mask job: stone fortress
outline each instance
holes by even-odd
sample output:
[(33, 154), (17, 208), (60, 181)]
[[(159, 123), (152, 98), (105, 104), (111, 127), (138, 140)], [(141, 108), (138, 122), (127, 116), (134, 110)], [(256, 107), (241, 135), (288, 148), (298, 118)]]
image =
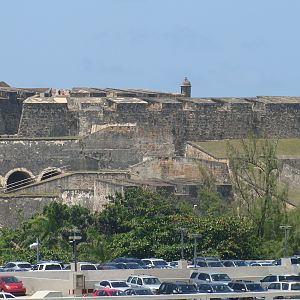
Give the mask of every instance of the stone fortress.
[[(197, 196), (197, 187), (201, 181), (203, 167), (211, 171), (216, 177), (219, 191), (226, 198), (230, 197), (231, 191), (227, 161), (222, 157), (216, 157), (199, 146), (199, 142), (217, 140), (245, 138), (251, 133), (272, 138), (300, 138), (300, 97), (278, 97), (264, 96), (244, 98), (205, 98), (191, 97), (191, 84), (186, 77), (181, 85), (181, 93), (167, 93), (140, 89), (84, 88), (74, 88), (70, 90), (58, 90), (35, 88), (12, 88), (4, 82), (0, 82), (0, 211), (0, 226), (15, 227), (22, 221), (41, 209), (45, 203), (60, 199), (69, 205), (80, 204), (94, 210), (100, 209), (107, 201), (107, 196), (132, 186), (149, 187), (153, 189), (163, 189), (168, 192), (194, 201)], [(294, 187), (300, 187), (300, 157), (283, 157), (281, 165), (282, 174)]]

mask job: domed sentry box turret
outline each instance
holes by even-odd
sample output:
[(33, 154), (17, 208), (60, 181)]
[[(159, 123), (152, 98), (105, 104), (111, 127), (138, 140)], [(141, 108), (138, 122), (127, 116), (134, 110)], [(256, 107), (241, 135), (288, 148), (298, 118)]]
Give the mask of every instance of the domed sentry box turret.
[(182, 82), (181, 87), (181, 94), (186, 97), (191, 97), (191, 84), (189, 80), (188, 80), (186, 76), (185, 78)]

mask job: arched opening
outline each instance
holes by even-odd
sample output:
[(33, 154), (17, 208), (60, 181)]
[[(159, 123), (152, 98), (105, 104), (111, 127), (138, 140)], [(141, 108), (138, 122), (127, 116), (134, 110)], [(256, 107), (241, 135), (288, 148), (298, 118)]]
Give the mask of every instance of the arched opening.
[(55, 168), (50, 168), (52, 169), (48, 169), (44, 171), (40, 180), (41, 181), (45, 180), (58, 175), (62, 174), (62, 173), (59, 169)]
[(24, 171), (14, 171), (7, 177), (6, 186), (6, 190), (9, 191), (19, 188), (23, 187), (32, 183), (33, 181), (33, 177), (28, 173)]

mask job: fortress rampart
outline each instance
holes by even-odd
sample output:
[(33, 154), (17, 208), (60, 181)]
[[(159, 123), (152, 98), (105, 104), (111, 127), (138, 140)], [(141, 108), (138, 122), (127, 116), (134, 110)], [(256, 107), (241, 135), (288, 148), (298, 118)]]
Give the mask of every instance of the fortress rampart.
[[(62, 93), (48, 89), (32, 89), (28, 90), (0, 87), (0, 186), (6, 195), (0, 195), (0, 204), (6, 209), (12, 209), (12, 204), (7, 202), (11, 191), (10, 184), (22, 180), (31, 183), (27, 186), (21, 186), (23, 192), (27, 193), (26, 199), (28, 206), (38, 210), (46, 203), (55, 199), (60, 199), (69, 204), (79, 203), (93, 209), (99, 209), (106, 201), (108, 193), (115, 191), (122, 191), (129, 186), (141, 186), (162, 187), (176, 192), (181, 197), (189, 197), (194, 199), (201, 175), (199, 171), (201, 167), (208, 169), (218, 178), (218, 185), (227, 199), (231, 192), (226, 161), (216, 159), (195, 146), (197, 141), (245, 138), (251, 133), (268, 138), (300, 138), (300, 97), (277, 97), (266, 96), (238, 98), (191, 98), (190, 82), (184, 80), (181, 94), (159, 92), (144, 90), (133, 90), (76, 88)], [(103, 170), (110, 171), (117, 171), (112, 180), (100, 174)], [(23, 208), (20, 194), (14, 194), (10, 198)], [(0, 213), (0, 223), (16, 226), (18, 220), (2, 222)], [(298, 174), (295, 170), (293, 180), (296, 184), (299, 180)], [(284, 177), (289, 179), (289, 168), (285, 167)], [(47, 180), (55, 169), (54, 180)], [(65, 167), (69, 176), (63, 177)], [(126, 181), (122, 172), (129, 174)], [(294, 167), (300, 162), (295, 158)], [(24, 219), (30, 215), (26, 211)], [(90, 186), (84, 186), (88, 181)]]

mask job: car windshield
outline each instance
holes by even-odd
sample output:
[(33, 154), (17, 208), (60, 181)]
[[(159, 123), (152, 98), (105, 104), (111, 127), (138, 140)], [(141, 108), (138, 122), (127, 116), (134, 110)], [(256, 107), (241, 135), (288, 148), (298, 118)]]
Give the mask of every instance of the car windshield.
[(249, 291), (264, 291), (264, 290), (260, 284), (248, 284), (247, 287)]
[(228, 285), (224, 284), (217, 284), (219, 285), (214, 285), (213, 287), (215, 292), (219, 293), (228, 292), (232, 292), (232, 291)]
[(143, 279), (144, 283), (144, 284), (149, 285), (157, 285), (161, 284), (160, 280), (157, 278), (145, 278)]
[(54, 265), (47, 265), (45, 266), (45, 270), (61, 270), (61, 266), (60, 265), (56, 265), (52, 264)]
[(300, 290), (300, 283), (294, 283), (292, 284), (291, 285), (291, 290)]
[(14, 283), (21, 282), (15, 277), (3, 277), (2, 280), (4, 283)]
[(215, 261), (211, 261), (207, 262), (208, 266), (211, 267), (223, 267), (223, 264), (221, 262)]
[(113, 282), (111, 283), (112, 287), (116, 288), (121, 287), (128, 287), (128, 286), (125, 282), (119, 281), (121, 282)]
[(22, 263), (24, 264), (18, 264), (17, 266), (20, 268), (31, 268), (31, 265), (26, 263)]
[(228, 275), (226, 274), (212, 274), (211, 276), (213, 281), (230, 281), (230, 279)]
[(153, 261), (154, 266), (168, 266), (167, 262), (163, 261)]
[(96, 270), (96, 269), (95, 265), (81, 265), (80, 268), (82, 270)]
[(121, 291), (110, 291), (110, 295), (113, 296), (121, 296), (125, 295), (125, 293)]
[(7, 294), (6, 293), (5, 298), (14, 298), (16, 297), (10, 294)]
[(246, 262), (244, 261), (235, 261), (235, 264), (238, 266), (248, 266)]
[(195, 286), (193, 285), (188, 284), (186, 285), (182, 285), (178, 286), (178, 290), (179, 292), (184, 294), (185, 293), (197, 293), (197, 290)]

